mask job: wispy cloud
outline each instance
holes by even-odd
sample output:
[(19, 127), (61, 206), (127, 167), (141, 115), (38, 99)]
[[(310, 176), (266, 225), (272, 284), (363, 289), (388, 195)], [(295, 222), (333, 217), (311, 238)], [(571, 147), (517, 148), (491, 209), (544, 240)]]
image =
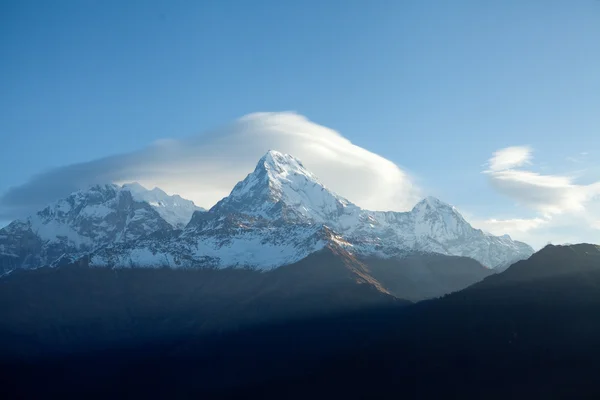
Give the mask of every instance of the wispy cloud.
[(12, 188), (0, 198), (0, 217), (7, 219), (25, 215), (41, 208), (47, 203), (93, 184), (111, 182), (120, 183), (136, 181), (147, 187), (158, 186), (170, 194), (179, 194), (201, 206), (209, 207), (228, 194), (235, 184), (251, 172), (259, 158), (270, 148), (294, 155), (319, 177), (325, 185), (363, 207), (381, 210), (406, 210), (418, 200), (418, 191), (409, 174), (387, 159), (353, 144), (336, 131), (317, 124), (294, 112), (250, 114), (222, 128), (183, 140), (166, 139), (158, 141), (139, 151), (66, 166), (41, 173), (20, 186)]
[(495, 152), (488, 162), (490, 172), (491, 171), (501, 171), (521, 166), (530, 163), (531, 157), (531, 149), (526, 146), (514, 146), (502, 149)]
[(488, 168), (484, 171), (492, 186), (500, 193), (513, 199), (517, 204), (537, 213), (537, 217), (526, 219), (519, 218), (509, 219), (489, 219), (477, 222), (480, 227), (496, 234), (504, 232), (531, 243), (538, 242), (543, 238), (569, 238), (573, 241), (597, 241), (591, 233), (600, 217), (599, 197), (600, 193), (600, 181), (589, 184), (577, 184), (573, 176), (561, 175), (541, 174), (524, 167), (533, 167), (532, 149), (526, 146), (515, 146), (496, 151), (488, 162)]
[(591, 200), (600, 193), (600, 182), (588, 185), (579, 185), (573, 182), (573, 177), (557, 175), (546, 175), (523, 169), (518, 167), (531, 164), (532, 154), (530, 147), (510, 147), (496, 152), (489, 161), (489, 168), (484, 172), (489, 178), (492, 185), (500, 192), (516, 200), (520, 204), (534, 209), (547, 215), (558, 214), (565, 212), (584, 210), (585, 203)]

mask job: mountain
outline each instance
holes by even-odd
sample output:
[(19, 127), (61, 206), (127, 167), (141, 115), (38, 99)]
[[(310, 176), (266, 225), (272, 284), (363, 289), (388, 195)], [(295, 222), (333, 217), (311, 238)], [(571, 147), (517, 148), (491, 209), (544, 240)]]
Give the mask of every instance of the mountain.
[(183, 220), (191, 218), (192, 213), (199, 210), (192, 202), (182, 199), (178, 196), (169, 196), (158, 189), (149, 191), (137, 184), (126, 185), (122, 187), (112, 184), (94, 186), (86, 190), (82, 190), (52, 204), (34, 215), (22, 220), (17, 220), (0, 230), (0, 273), (9, 271), (15, 268), (34, 268), (59, 262), (59, 259), (73, 260), (97, 249), (113, 243), (130, 243), (155, 232), (170, 232), (183, 225)]
[[(100, 249), (92, 255), (92, 264), (99, 266), (148, 266), (167, 265), (173, 267), (217, 267), (242, 266), (264, 269), (269, 269), (298, 261), (333, 241), (360, 257), (403, 257), (414, 252), (469, 257), (490, 268), (528, 257), (534, 252), (528, 245), (503, 237), (492, 236), (470, 226), (455, 208), (430, 196), (420, 202), (409, 212), (375, 212), (362, 209), (328, 189), (294, 157), (270, 150), (258, 163), (254, 171), (234, 187), (230, 195), (220, 201), (206, 213), (195, 213), (190, 222), (179, 235), (161, 239), (145, 238), (134, 243), (120, 243)], [(324, 229), (331, 233), (324, 236)]]
[(235, 186), (229, 196), (218, 202), (210, 211), (218, 214), (237, 213), (273, 221), (280, 220), (299, 222), (328, 224), (337, 220), (340, 216), (350, 212), (343, 210), (347, 207), (351, 208), (351, 212), (360, 210), (347, 200), (331, 192), (321, 184), (317, 177), (307, 170), (300, 161), (289, 155), (270, 150), (260, 159), (254, 171)]

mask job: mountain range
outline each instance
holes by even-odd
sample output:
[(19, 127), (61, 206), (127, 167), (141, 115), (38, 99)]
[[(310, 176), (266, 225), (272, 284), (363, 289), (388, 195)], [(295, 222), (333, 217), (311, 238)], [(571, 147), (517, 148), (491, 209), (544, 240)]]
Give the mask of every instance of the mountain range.
[(170, 196), (159, 189), (147, 190), (137, 183), (119, 186), (113, 184), (99, 185), (72, 194), (25, 219), (15, 221), (0, 231), (0, 268), (5, 273), (16, 268), (35, 268), (47, 265), (54, 265), (64, 258), (70, 261), (87, 256), (92, 266), (127, 267), (248, 267), (266, 270), (294, 263), (332, 243), (359, 257), (374, 257), (384, 259), (418, 253), (431, 253), (472, 258), (490, 269), (506, 266), (517, 260), (529, 257), (534, 252), (528, 245), (512, 240), (507, 236), (493, 236), (473, 228), (455, 208), (431, 197), (422, 200), (409, 212), (386, 212), (365, 210), (329, 190), (294, 157), (270, 150), (258, 163), (254, 171), (235, 186), (230, 194), (207, 211), (178, 196)]

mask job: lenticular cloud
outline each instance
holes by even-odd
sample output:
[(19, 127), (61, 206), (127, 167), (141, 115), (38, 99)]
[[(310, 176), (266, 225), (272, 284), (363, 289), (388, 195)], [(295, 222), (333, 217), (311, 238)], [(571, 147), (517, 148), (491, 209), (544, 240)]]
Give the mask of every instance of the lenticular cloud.
[(263, 154), (272, 149), (295, 156), (329, 188), (362, 207), (377, 210), (407, 210), (418, 200), (418, 191), (407, 173), (389, 160), (353, 144), (336, 131), (317, 124), (296, 113), (283, 112), (279, 113), (256, 113), (245, 116), (222, 128), (181, 140), (163, 139), (138, 151), (66, 166), (41, 173), (22, 185), (11, 189), (0, 198), (3, 216), (12, 218), (30, 213), (57, 199), (96, 183), (122, 183), (136, 181), (147, 187), (158, 186), (170, 194), (178, 194), (208, 208), (230, 192), (234, 185), (252, 171), (256, 163)]

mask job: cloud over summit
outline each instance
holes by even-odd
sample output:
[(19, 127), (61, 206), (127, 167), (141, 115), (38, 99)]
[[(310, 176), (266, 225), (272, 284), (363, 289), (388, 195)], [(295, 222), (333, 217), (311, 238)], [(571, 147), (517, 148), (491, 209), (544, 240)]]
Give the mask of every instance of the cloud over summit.
[(352, 143), (336, 131), (312, 122), (303, 116), (292, 112), (274, 112), (249, 114), (221, 128), (181, 140), (169, 139), (160, 140), (138, 151), (66, 166), (40, 173), (22, 185), (10, 189), (0, 197), (0, 211), (5, 218), (15, 218), (37, 211), (48, 203), (93, 184), (110, 182), (121, 183), (136, 181), (147, 187), (157, 186), (171, 194), (178, 194), (204, 207), (209, 207), (228, 194), (235, 184), (251, 172), (261, 156), (271, 148), (297, 157), (329, 188), (363, 207), (378, 210), (404, 210), (410, 208), (418, 199), (419, 194), (409, 175), (392, 162)]

